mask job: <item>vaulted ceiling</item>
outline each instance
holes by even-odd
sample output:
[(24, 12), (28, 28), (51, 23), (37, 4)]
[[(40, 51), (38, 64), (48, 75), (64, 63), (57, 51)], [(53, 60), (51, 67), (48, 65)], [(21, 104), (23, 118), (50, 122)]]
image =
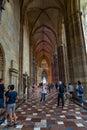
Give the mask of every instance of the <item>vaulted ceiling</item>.
[[(57, 44), (58, 46), (59, 39), (61, 36), (61, 25), (64, 18), (65, 11), (67, 11), (66, 5), (66, 1), (70, 4), (72, 3), (71, 0), (24, 0), (23, 3), (23, 11), (24, 15), (26, 15), (28, 19), (28, 22), (30, 34), (31, 43), (33, 48), (34, 54), (37, 60), (37, 62), (44, 59), (49, 60), (47, 61), (50, 65), (51, 64), (52, 56), (54, 55)], [(72, 0), (72, 1), (76, 2), (73, 0)]]

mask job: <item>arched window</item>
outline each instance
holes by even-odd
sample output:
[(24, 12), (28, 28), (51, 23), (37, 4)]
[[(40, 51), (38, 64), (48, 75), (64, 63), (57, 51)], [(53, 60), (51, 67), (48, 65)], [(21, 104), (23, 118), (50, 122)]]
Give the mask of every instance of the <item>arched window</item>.
[(5, 67), (4, 69), (5, 65), (5, 61), (4, 52), (2, 47), (0, 43), (0, 78), (4, 78), (4, 73)]
[(47, 80), (48, 75), (47, 77), (47, 73), (44, 69), (41, 76), (42, 81), (41, 79), (41, 82), (46, 83), (47, 83), (47, 82), (48, 78)]
[(86, 47), (86, 53), (87, 51), (87, 0), (80, 0), (80, 4), (82, 15), (82, 22), (84, 35)]

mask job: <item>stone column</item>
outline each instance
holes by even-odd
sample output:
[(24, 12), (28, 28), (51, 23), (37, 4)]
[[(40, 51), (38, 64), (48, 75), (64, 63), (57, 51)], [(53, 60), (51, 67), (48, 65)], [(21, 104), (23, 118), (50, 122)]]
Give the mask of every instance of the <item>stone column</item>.
[(58, 69), (58, 56), (56, 54), (53, 56), (54, 58), (53, 57), (54, 63), (53, 65), (55, 66), (53, 66), (54, 72), (54, 83), (58, 83), (59, 78)]
[(82, 26), (81, 19), (81, 13), (78, 11), (76, 11), (76, 12), (72, 14), (69, 18), (67, 25), (69, 25), (69, 33), (68, 37), (70, 37), (69, 42), (67, 44), (68, 52), (69, 64), (70, 76), (71, 82), (76, 82), (78, 80), (82, 80), (80, 81), (85, 82), (87, 78), (87, 71), (86, 67), (87, 67), (86, 55), (86, 51), (84, 39)]
[(65, 79), (65, 68), (64, 63), (65, 65), (64, 60), (64, 49), (62, 44), (61, 43), (58, 47), (58, 60), (59, 74), (59, 80), (63, 82), (67, 81)]
[(52, 82), (54, 82), (54, 65), (53, 60), (51, 64), (52, 72)]
[(73, 83), (74, 81), (74, 71), (75, 73), (74, 66), (75, 61), (74, 63), (73, 60), (75, 56), (75, 49), (74, 51), (75, 46), (73, 30), (72, 18), (70, 17), (71, 18), (67, 18), (66, 22), (65, 20), (65, 25), (66, 29), (65, 27), (66, 31), (66, 36), (67, 46), (66, 44), (67, 50), (68, 59), (69, 73), (69, 82)]
[(20, 35), (19, 48), (19, 84), (18, 89), (19, 95), (23, 95), (23, 29), (24, 21), (22, 13), (22, 7), (20, 7)]
[(35, 82), (37, 85), (37, 63), (35, 61)]
[(86, 51), (84, 38), (82, 26), (81, 15), (82, 14), (78, 11), (75, 12), (68, 17), (67, 22), (65, 26), (66, 26), (67, 44), (68, 55), (69, 67), (70, 82), (71, 82), (75, 85), (77, 84), (75, 83), (79, 80), (81, 81), (84, 86), (86, 86), (87, 82), (87, 66)]
[(75, 12), (72, 16), (73, 21), (74, 33), (74, 39), (75, 43), (74, 41), (75, 46), (74, 51), (75, 49), (75, 61), (74, 59), (75, 64), (74, 68), (76, 68), (75, 71), (76, 69), (74, 76), (74, 81), (77, 82), (77, 80), (80, 80), (85, 88), (84, 97), (86, 100), (87, 98), (87, 87), (86, 89), (87, 83), (87, 63), (86, 52), (86, 48), (85, 43), (83, 30), (82, 25), (81, 17), (81, 13), (82, 12), (79, 11)]
[(36, 82), (36, 65), (35, 56), (34, 58), (32, 47), (30, 50), (30, 67), (31, 65), (30, 70), (30, 74), (31, 84)]
[(64, 77), (66, 85), (68, 85), (69, 81), (69, 67), (68, 63), (67, 50), (66, 44), (64, 44), (62, 45), (63, 49), (63, 58), (64, 62), (63, 60), (64, 64), (64, 69), (65, 77)]
[(35, 69), (36, 71), (35, 66), (35, 58), (34, 56), (32, 61), (33, 71), (33, 83), (35, 83), (35, 76), (36, 72)]
[[(76, 60), (76, 64), (78, 67), (76, 70), (78, 71), (74, 74), (79, 76), (77, 77), (77, 78), (81, 80), (83, 82), (87, 82), (87, 64), (86, 53), (86, 49), (84, 37), (82, 25), (81, 16), (81, 12), (77, 11), (78, 12), (74, 12), (76, 13), (72, 15), (73, 22), (74, 32), (75, 46), (76, 55), (75, 56)], [(79, 71), (79, 75), (78, 74)]]

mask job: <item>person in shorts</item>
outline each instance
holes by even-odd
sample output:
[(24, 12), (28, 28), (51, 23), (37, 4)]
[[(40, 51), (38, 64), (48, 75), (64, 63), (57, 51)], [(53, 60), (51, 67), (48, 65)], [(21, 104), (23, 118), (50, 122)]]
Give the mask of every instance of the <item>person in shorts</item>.
[(6, 111), (6, 116), (4, 122), (4, 124), (7, 124), (7, 120), (9, 116), (7, 113), (7, 104), (8, 106), (7, 96), (10, 91), (10, 85), (8, 85), (5, 95), (5, 99)]
[(16, 106), (16, 100), (18, 97), (17, 93), (18, 92), (14, 91), (14, 85), (10, 85), (10, 90), (6, 96), (7, 98), (7, 103), (8, 101), (7, 105), (8, 103), (7, 108), (7, 114), (9, 114), (9, 118), (10, 122), (9, 121), (8, 125), (11, 126), (13, 125), (12, 122), (12, 117), (14, 119), (14, 126), (16, 123), (16, 116), (15, 112)]
[(73, 86), (70, 82), (68, 86), (68, 92), (70, 93), (70, 97), (72, 100), (74, 90)]

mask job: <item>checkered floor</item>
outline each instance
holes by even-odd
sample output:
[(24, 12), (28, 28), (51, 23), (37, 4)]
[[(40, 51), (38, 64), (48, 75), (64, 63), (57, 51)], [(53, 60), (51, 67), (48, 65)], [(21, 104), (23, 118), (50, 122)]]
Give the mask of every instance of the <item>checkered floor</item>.
[(36, 89), (34, 94), (31, 94), (31, 96), (28, 100), (28, 101), (23, 104), (16, 110), (18, 125), (17, 125), (14, 127), (9, 128), (5, 126), (2, 123), (0, 126), (0, 130), (34, 130), (87, 130), (87, 110), (85, 110), (72, 102), (73, 101), (67, 100), (65, 102), (64, 108), (61, 107), (61, 103), (59, 108), (55, 107), (57, 106), (57, 92), (55, 90), (49, 94), (47, 95), (45, 104), (40, 103), (40, 89)]

